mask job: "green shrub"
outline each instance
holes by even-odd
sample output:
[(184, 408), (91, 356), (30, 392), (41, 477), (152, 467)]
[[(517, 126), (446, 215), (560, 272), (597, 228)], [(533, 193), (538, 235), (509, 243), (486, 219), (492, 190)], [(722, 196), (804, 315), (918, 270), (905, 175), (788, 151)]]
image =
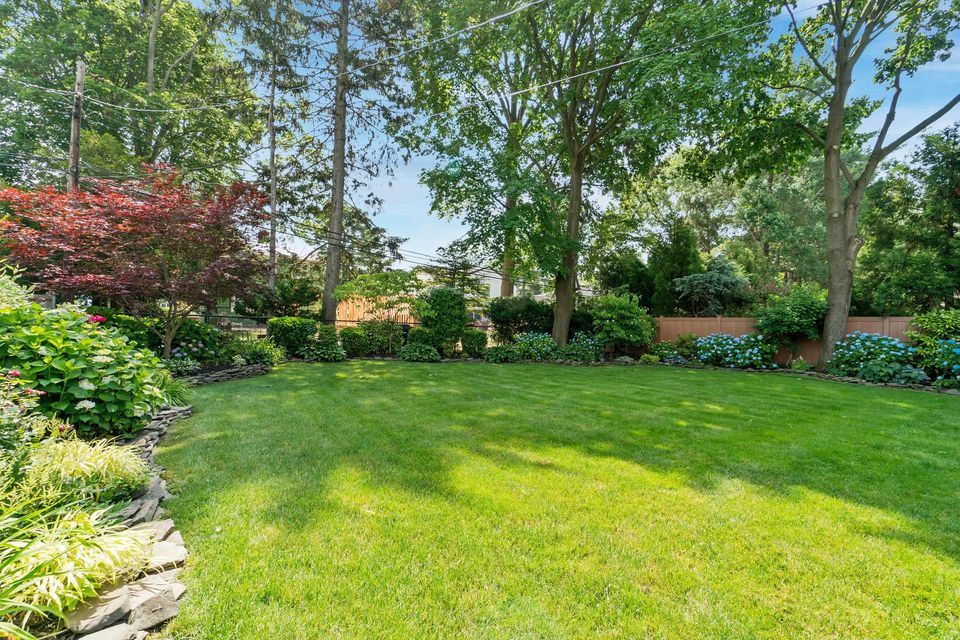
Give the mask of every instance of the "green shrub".
[(593, 321), (593, 335), (604, 347), (616, 351), (629, 346), (640, 347), (650, 344), (653, 340), (656, 330), (656, 322), (645, 310), (640, 307), (638, 298), (632, 294), (607, 294), (589, 299), (586, 305), (591, 310)]
[(91, 317), (69, 306), (47, 311), (34, 303), (27, 306), (0, 310), (0, 369), (16, 371), (28, 385), (44, 393), (39, 402), (39, 410), (48, 415), (59, 415), (67, 420), (86, 436), (129, 433), (139, 429), (164, 400), (158, 385), (160, 362), (153, 354), (139, 347), (114, 328), (103, 327)]
[(434, 335), (431, 330), (423, 327), (416, 326), (409, 329), (407, 336), (407, 344), (422, 344), (430, 346), (434, 346)]
[(813, 367), (810, 363), (806, 362), (804, 358), (800, 357), (799, 358), (793, 359), (790, 365), (791, 370), (795, 371), (802, 372), (810, 371)]
[(410, 362), (440, 362), (441, 358), (437, 350), (433, 347), (428, 345), (417, 343), (409, 343), (400, 349), (398, 354), (400, 359)]
[[(569, 328), (569, 335), (576, 335), (580, 334), (589, 335), (594, 335), (594, 316), (592, 307), (588, 304), (581, 304), (575, 308), (571, 316)], [(550, 326), (547, 330), (548, 333), (552, 331), (552, 321)]]
[(945, 376), (952, 377), (951, 364), (948, 357), (944, 366), (944, 355), (950, 355), (943, 352), (943, 341), (954, 340), (960, 340), (960, 308), (950, 310), (939, 310), (919, 315), (913, 318), (912, 325), (919, 330), (909, 332), (908, 336), (917, 349), (918, 364), (935, 376)]
[(804, 338), (814, 340), (819, 338), (821, 327), (827, 311), (826, 291), (817, 285), (802, 285), (794, 287), (787, 295), (772, 295), (765, 306), (758, 309), (757, 314), (756, 330), (778, 346), (784, 346), (790, 349), (792, 357), (796, 352), (799, 341)]
[(347, 356), (353, 358), (366, 356), (373, 352), (368, 335), (364, 329), (360, 327), (345, 327), (339, 331), (339, 338), (343, 349)]
[(485, 331), (472, 329), (465, 330), (465, 332), (461, 341), (463, 353), (470, 358), (478, 358), (483, 356), (488, 344), (488, 338)]
[(697, 360), (699, 356), (698, 342), (699, 338), (695, 333), (690, 332), (679, 334), (673, 343), (677, 355), (688, 360)]
[(422, 294), (414, 303), (414, 310), (423, 327), (433, 332), (434, 345), (439, 352), (446, 356), (452, 355), (463, 336), (469, 322), (464, 295), (461, 290), (450, 287), (435, 287)]
[(301, 317), (274, 317), (267, 320), (267, 336), (277, 345), (281, 347), (288, 353), (297, 353), (312, 340), (317, 328), (316, 321)]
[(403, 331), (401, 326), (395, 322), (388, 320), (368, 320), (361, 322), (359, 326), (363, 329), (367, 336), (369, 343), (370, 352), (379, 355), (394, 355), (403, 344)]
[(238, 356), (246, 365), (263, 364), (272, 367), (284, 359), (287, 355), (285, 350), (268, 338), (259, 338), (254, 335), (249, 334), (242, 337), (238, 337), (230, 343), (227, 352), (231, 360), (231, 364), (236, 364)]
[(551, 335), (547, 333), (523, 333), (516, 335), (514, 348), (520, 359), (525, 360), (545, 361), (557, 359), (557, 347)]
[(773, 344), (764, 340), (763, 336), (752, 334), (748, 334), (736, 337), (727, 334), (715, 333), (698, 340), (699, 358), (701, 363), (721, 367), (744, 369), (747, 368), (760, 369), (777, 368), (773, 361), (778, 348)]
[(37, 498), (44, 502), (77, 498), (94, 503), (112, 502), (129, 496), (146, 482), (149, 476), (149, 471), (146, 463), (134, 448), (114, 445), (102, 440), (91, 442), (82, 441), (74, 437), (48, 438), (30, 447), (26, 469), (18, 487), (25, 495)]
[(557, 353), (557, 358), (563, 360), (567, 360), (575, 362), (590, 363), (601, 362), (603, 359), (603, 345), (596, 339), (586, 334), (576, 334), (573, 339), (563, 346), (558, 348)]
[(486, 361), (496, 363), (505, 363), (516, 362), (520, 360), (520, 356), (515, 347), (509, 344), (503, 345), (496, 345), (486, 349), (483, 356)]
[(660, 360), (659, 356), (651, 353), (641, 354), (639, 361), (643, 364), (658, 364)]
[(537, 301), (528, 296), (520, 296), (505, 298), (496, 298), (489, 303), (488, 316), (494, 327), (494, 338), (503, 343), (512, 342), (517, 334), (524, 333), (543, 333), (550, 332), (553, 322), (553, 311), (551, 305), (544, 302)]
[(337, 332), (335, 326), (331, 324), (322, 324), (318, 326), (314, 340), (301, 349), (299, 353), (306, 361), (341, 362), (347, 359), (347, 354), (339, 344)]

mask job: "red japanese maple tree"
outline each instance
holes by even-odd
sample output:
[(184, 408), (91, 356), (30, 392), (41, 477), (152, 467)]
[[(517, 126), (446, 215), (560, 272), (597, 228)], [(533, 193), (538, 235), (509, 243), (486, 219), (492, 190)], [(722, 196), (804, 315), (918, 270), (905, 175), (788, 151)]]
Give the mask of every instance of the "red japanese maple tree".
[(257, 227), (265, 220), (263, 195), (243, 182), (218, 189), (211, 194), (200, 194), (182, 183), (175, 172), (156, 172), (146, 179), (122, 182), (95, 180), (87, 191), (61, 192), (51, 187), (29, 192), (12, 189), (0, 190), (0, 203), (5, 203), (12, 214), (0, 227), (12, 260), (36, 278), (39, 288), (62, 294), (87, 296), (115, 301), (135, 315), (160, 318), (156, 331), (163, 341), (165, 357), (169, 357), (172, 340), (185, 318), (198, 309), (244, 291), (264, 268), (265, 261), (252, 242)]

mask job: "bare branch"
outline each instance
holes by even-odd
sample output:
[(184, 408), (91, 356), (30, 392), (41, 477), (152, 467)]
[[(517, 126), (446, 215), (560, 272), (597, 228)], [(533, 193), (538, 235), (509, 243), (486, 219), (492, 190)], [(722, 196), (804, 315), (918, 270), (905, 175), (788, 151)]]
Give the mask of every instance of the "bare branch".
[(944, 115), (957, 105), (960, 104), (960, 94), (957, 94), (942, 107), (932, 114), (918, 123), (905, 133), (886, 146), (882, 148), (880, 154), (882, 158), (887, 156), (911, 138)]

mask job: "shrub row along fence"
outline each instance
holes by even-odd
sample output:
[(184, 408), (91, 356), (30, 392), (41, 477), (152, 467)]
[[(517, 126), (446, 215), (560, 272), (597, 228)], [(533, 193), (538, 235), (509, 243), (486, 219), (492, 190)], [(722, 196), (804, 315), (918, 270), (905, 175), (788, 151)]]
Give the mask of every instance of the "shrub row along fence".
[[(672, 317), (658, 316), (656, 341), (675, 340), (679, 335), (692, 333), (701, 338), (714, 333), (722, 333), (738, 336), (755, 332), (754, 328), (756, 319), (751, 317)], [(847, 320), (845, 335), (858, 331), (864, 333), (876, 333), (903, 340), (907, 339), (907, 333), (911, 328), (912, 317), (851, 317)], [(799, 344), (798, 355), (808, 362), (815, 363), (819, 360), (821, 341), (803, 340)], [(782, 348), (776, 360), (782, 364), (786, 362), (790, 354)]]

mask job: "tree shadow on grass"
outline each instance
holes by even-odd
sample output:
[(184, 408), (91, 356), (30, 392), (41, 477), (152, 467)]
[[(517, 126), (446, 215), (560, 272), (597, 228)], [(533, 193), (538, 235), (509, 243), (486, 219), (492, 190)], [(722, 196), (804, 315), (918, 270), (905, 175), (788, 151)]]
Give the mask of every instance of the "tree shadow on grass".
[(318, 514), (341, 508), (330, 496), (334, 474), (344, 467), (356, 469), (372, 487), (387, 487), (456, 503), (464, 500), (449, 477), (466, 456), (481, 456), (498, 465), (558, 469), (575, 477), (578, 469), (554, 465), (549, 451), (560, 448), (631, 463), (659, 472), (681, 474), (692, 488), (708, 493), (729, 479), (739, 479), (784, 496), (800, 487), (844, 501), (903, 515), (915, 525), (909, 529), (886, 529), (868, 533), (925, 546), (960, 561), (960, 525), (954, 515), (960, 499), (960, 403), (954, 398), (887, 389), (857, 387), (816, 380), (736, 372), (654, 368), (572, 368), (555, 366), (451, 364), (432, 366), (388, 362), (350, 362), (339, 365), (285, 365), (270, 375), (200, 390), (195, 419), (173, 427), (173, 437), (162, 445), (161, 459), (180, 457), (176, 467), (197, 470), (180, 482), (201, 484), (204, 495), (215, 496), (241, 482), (273, 487), (270, 503), (261, 505), (262, 517), (292, 529), (309, 527)]

